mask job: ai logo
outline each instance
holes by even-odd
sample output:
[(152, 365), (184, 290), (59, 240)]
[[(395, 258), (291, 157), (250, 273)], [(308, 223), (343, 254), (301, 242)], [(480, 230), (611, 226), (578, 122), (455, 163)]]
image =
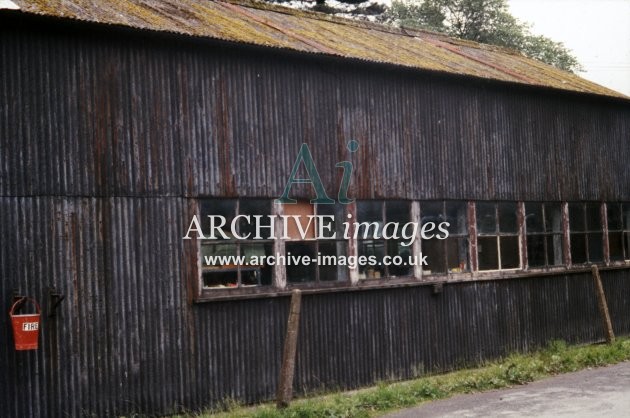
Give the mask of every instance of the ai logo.
[[(289, 198), (290, 191), (293, 184), (312, 184), (318, 198), (310, 200), (311, 203), (324, 204), (335, 204), (334, 200), (328, 197), (320, 178), (309, 148), (307, 144), (303, 143), (299, 150), (298, 155), (289, 178), (282, 195), (276, 202), (282, 204), (293, 204), (298, 202), (294, 199)], [(334, 166), (343, 169), (343, 175), (339, 186), (338, 197), (338, 202), (344, 204), (352, 203), (355, 199), (349, 199), (347, 195), (353, 169), (353, 164), (349, 161), (341, 161)], [(359, 145), (357, 141), (352, 140), (347, 143), (348, 150), (352, 153), (357, 152)], [(308, 178), (298, 178), (297, 175), (301, 163), (303, 162)]]

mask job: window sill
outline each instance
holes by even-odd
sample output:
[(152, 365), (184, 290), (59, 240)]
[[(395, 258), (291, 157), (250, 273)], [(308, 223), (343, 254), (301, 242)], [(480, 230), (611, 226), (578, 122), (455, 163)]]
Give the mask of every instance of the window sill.
[[(286, 289), (278, 289), (268, 286), (251, 288), (229, 289), (204, 289), (199, 297), (195, 299), (194, 303), (200, 303), (282, 297), (289, 297), (293, 289), (300, 289), (303, 294), (319, 294), (341, 292), (361, 291), (423, 286), (431, 286), (437, 283), (445, 284), (467, 282), (555, 276), (561, 275), (591, 273), (591, 269), (589, 265), (570, 268), (562, 267), (543, 269), (535, 269), (515, 271), (513, 270), (469, 273), (456, 273), (424, 275), (421, 280), (410, 277), (360, 280), (357, 284), (353, 285), (347, 282), (339, 282), (299, 284), (288, 285)], [(600, 271), (619, 270), (625, 270), (630, 269), (630, 262), (616, 262), (609, 265), (598, 264)]]

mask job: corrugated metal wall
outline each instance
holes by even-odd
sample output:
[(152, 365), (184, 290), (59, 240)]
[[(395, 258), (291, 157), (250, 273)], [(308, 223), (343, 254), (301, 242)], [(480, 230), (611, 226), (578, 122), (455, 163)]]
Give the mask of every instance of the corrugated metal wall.
[(359, 140), (360, 149), (353, 157), (356, 175), (350, 195), (360, 198), (395, 197), (414, 199), (630, 200), (630, 147), (630, 104), (543, 91), (508, 88), (504, 85), (440, 78), (422, 73), (322, 59), (293, 57), (250, 50), (145, 38), (122, 38), (111, 34), (80, 34), (23, 33), (4, 28), (0, 47), (2, 83), (1, 114), (0, 196), (61, 195), (84, 196), (158, 196), (239, 195), (276, 197), (281, 194), (301, 144), (308, 142), (328, 192), (335, 197), (340, 174), (334, 163), (350, 158), (345, 146), (349, 139)]
[[(0, 313), (0, 404), (6, 416), (114, 415), (134, 412), (158, 413), (203, 407), (229, 397), (253, 402), (274, 394), (289, 299), (285, 298), (191, 304), (195, 254), (181, 239), (198, 195), (279, 196), (301, 142), (310, 144), (320, 172), (332, 196), (336, 195), (336, 162), (347, 158), (345, 141), (356, 138), (362, 146), (354, 159), (357, 172), (352, 197), (511, 199), (630, 199), (627, 141), (630, 123), (628, 105), (456, 80), (371, 66), (233, 50), (213, 44), (192, 44), (162, 39), (120, 37), (112, 33), (58, 32), (42, 24), (29, 33), (14, 28), (26, 22), (0, 20)], [(304, 300), (296, 382), (297, 390), (365, 385), (381, 379), (407, 377), (495, 357), (510, 351), (530, 349), (556, 337), (582, 343), (602, 338), (589, 274), (446, 285), (443, 294), (433, 295), (430, 287), (308, 295)], [(6, 313), (13, 290), (36, 297), (47, 313), (49, 287), (67, 296), (53, 318), (44, 317), (38, 352), (14, 352)], [(602, 272), (617, 333), (630, 333), (628, 270)]]

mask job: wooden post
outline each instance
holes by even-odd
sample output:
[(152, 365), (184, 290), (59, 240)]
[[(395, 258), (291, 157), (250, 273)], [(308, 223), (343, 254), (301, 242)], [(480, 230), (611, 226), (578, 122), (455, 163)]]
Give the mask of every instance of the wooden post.
[(301, 294), (300, 290), (295, 289), (292, 293), (287, 327), (287, 331), (285, 339), (282, 361), (279, 378), (279, 383), (277, 393), (277, 407), (282, 408), (287, 407), (292, 398), (293, 381), (294, 379), (295, 362), (301, 305)]
[(601, 279), (597, 265), (592, 265), (591, 268), (595, 285), (600, 313), (602, 320), (604, 328), (606, 340), (608, 344), (614, 342), (615, 338), (609, 313), (606, 299)]

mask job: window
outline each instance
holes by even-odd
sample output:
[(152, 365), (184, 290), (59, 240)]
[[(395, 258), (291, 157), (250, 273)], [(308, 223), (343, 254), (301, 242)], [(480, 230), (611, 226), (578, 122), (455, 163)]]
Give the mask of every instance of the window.
[(445, 239), (432, 238), (422, 240), (422, 253), (426, 258), (428, 265), (423, 268), (423, 274), (456, 273), (470, 271), (468, 254), (467, 202), (447, 201), (431, 202), (427, 201), (420, 204), (421, 220), (422, 226), (432, 221), (436, 226), (436, 234), (438, 225), (443, 222), (448, 222), (449, 236)]
[(609, 251), (610, 261), (617, 261), (630, 260), (630, 203), (607, 203), (607, 210), (608, 233), (609, 247)]
[[(206, 236), (210, 234), (210, 223), (206, 221), (209, 215), (223, 216), (226, 221), (221, 229), (223, 235), (216, 233), (214, 240), (200, 240), (200, 247), (202, 270), (202, 284), (204, 288), (235, 288), (272, 285), (272, 268), (267, 265), (249, 265), (253, 256), (258, 257), (271, 255), (273, 248), (273, 240), (238, 240), (232, 233), (231, 224), (237, 215), (251, 215), (251, 223), (240, 217), (235, 224), (237, 235), (255, 237), (255, 225), (253, 216), (260, 216), (260, 226), (269, 226), (270, 222), (267, 216), (271, 213), (271, 200), (247, 199), (214, 199), (201, 201), (200, 208), (200, 219), (203, 232)], [(220, 225), (217, 219), (216, 226)]]
[[(357, 229), (358, 245), (358, 256), (373, 257), (377, 265), (359, 265), (359, 279), (377, 279), (388, 277), (409, 276), (413, 274), (412, 268), (407, 261), (412, 254), (412, 246), (404, 246), (402, 240), (390, 239), (385, 239), (381, 236), (391, 236), (393, 228), (385, 228), (387, 223), (396, 223), (400, 226), (410, 222), (410, 203), (406, 201), (381, 201), (371, 200), (369, 201), (357, 201), (357, 221), (359, 225)], [(385, 265), (384, 260), (386, 256), (393, 257), (400, 255), (407, 265)], [(401, 237), (400, 230), (396, 236)]]
[[(287, 258), (292, 257), (309, 258), (311, 262), (287, 263), (286, 270), (287, 282), (291, 284), (317, 282), (348, 281), (348, 271), (346, 266), (337, 266), (338, 256), (346, 256), (347, 250), (347, 243), (342, 239), (343, 235), (342, 225), (344, 218), (344, 207), (339, 204), (328, 204), (314, 205), (309, 202), (299, 202), (295, 204), (284, 204), (284, 215), (297, 216), (300, 223), (306, 232), (304, 239), (296, 224), (291, 218), (288, 222), (287, 240), (285, 244), (285, 254)], [(329, 239), (315, 240), (317, 228), (321, 228), (318, 219), (313, 219), (309, 226), (309, 217), (315, 215), (331, 216), (335, 219), (321, 218), (328, 236), (332, 236), (336, 232), (336, 240)]]
[(562, 212), (560, 203), (528, 203), (525, 203), (525, 216), (528, 266), (534, 268), (558, 266), (563, 264), (563, 237)]
[(492, 270), (515, 269), (520, 268), (519, 233), (517, 213), (518, 206), (516, 202), (478, 202), (476, 206), (477, 228), (477, 246), (479, 270)]
[(568, 207), (569, 213), (569, 225), (570, 237), (571, 259), (573, 264), (598, 263), (604, 261), (603, 244), (603, 229), (599, 203), (569, 203)]
[[(307, 201), (275, 207), (273, 199), (226, 198), (222, 199), (203, 199), (199, 201), (199, 222), (205, 239), (199, 239), (202, 290), (243, 289), (243, 293), (262, 293), (257, 288), (266, 286), (284, 289), (288, 285), (308, 287), (329, 284), (356, 284), (356, 280), (380, 279), (399, 277), (412, 278), (420, 251), (424, 257), (423, 275), (433, 275), (516, 270), (525, 268), (543, 269), (566, 265), (582, 268), (585, 264), (605, 262), (630, 263), (630, 202), (603, 203), (585, 202), (495, 202), (437, 201), (369, 200), (357, 201), (350, 206), (341, 204), (312, 204)], [(348, 217), (348, 213), (356, 214), (356, 218)], [(472, 218), (476, 225), (469, 225)]]

